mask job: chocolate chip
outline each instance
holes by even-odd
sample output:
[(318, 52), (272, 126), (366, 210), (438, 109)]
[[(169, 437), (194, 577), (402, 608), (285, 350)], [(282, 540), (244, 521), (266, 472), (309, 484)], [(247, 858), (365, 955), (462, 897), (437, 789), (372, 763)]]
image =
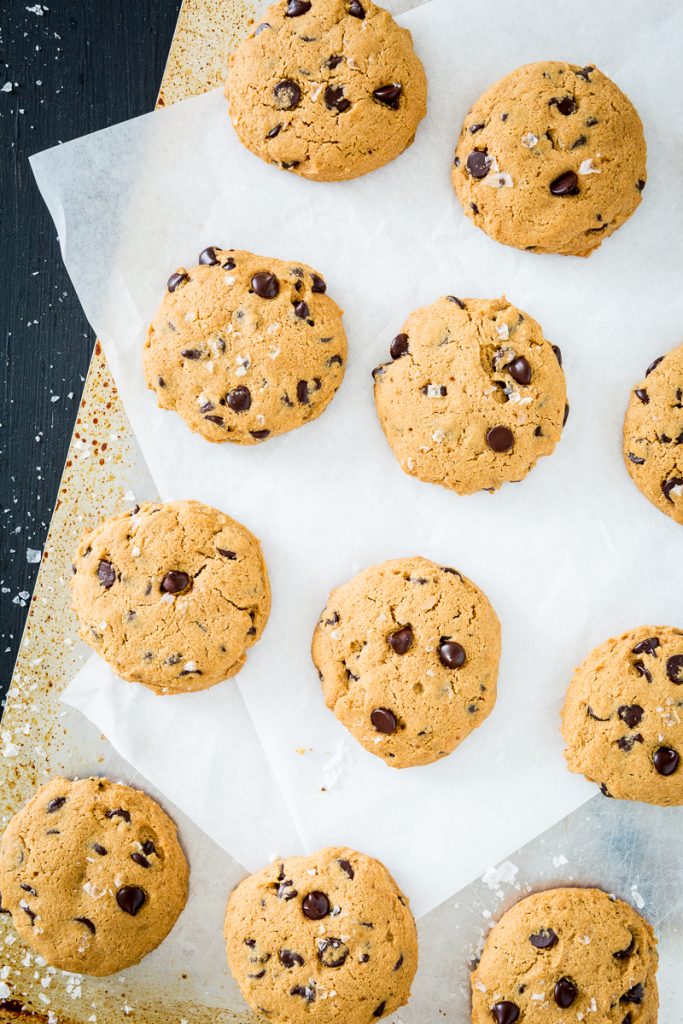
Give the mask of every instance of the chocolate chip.
[(258, 272), (252, 278), (251, 285), (253, 292), (262, 298), (267, 299), (275, 298), (279, 293), (279, 282), (277, 278), (274, 274), (267, 272)]
[(211, 246), (204, 249), (199, 256), (199, 263), (205, 265), (217, 265), (219, 261), (216, 255), (216, 246)]
[(671, 492), (676, 488), (683, 486), (683, 477), (674, 477), (662, 482), (661, 488), (665, 498), (673, 504), (673, 500), (671, 497)]
[(149, 860), (141, 853), (136, 851), (131, 854), (131, 858), (135, 863), (144, 868), (148, 868), (151, 866)]
[(392, 711), (386, 708), (380, 707), (373, 710), (370, 717), (373, 727), (379, 732), (385, 735), (390, 735), (397, 731), (397, 721), (395, 716)]
[(644, 404), (649, 404), (649, 397), (648, 393), (645, 389), (639, 388), (634, 392), (637, 398)]
[(339, 938), (330, 937), (318, 940), (318, 958), (323, 965), (329, 968), (337, 968), (342, 966), (348, 957), (350, 952), (348, 946)]
[(386, 106), (393, 110), (399, 110), (399, 103), (402, 92), (402, 86), (397, 83), (391, 83), (380, 87), (372, 92), (374, 99), (382, 105)]
[(280, 132), (282, 128), (282, 123), (277, 123), (266, 135), (266, 139), (272, 139), (276, 137)]
[(678, 753), (671, 748), (663, 746), (657, 749), (653, 755), (653, 763), (655, 768), (660, 775), (667, 777), (673, 775), (676, 771), (679, 765), (680, 758)]
[(636, 704), (628, 706), (619, 706), (618, 711), (619, 718), (630, 728), (636, 728), (640, 723), (644, 714), (644, 710), (642, 706)]
[(627, 1003), (642, 1004), (644, 997), (644, 987), (642, 983), (637, 983), (619, 998), (621, 1003)]
[(256, 440), (263, 440), (267, 438), (270, 434), (270, 430), (264, 429), (265, 430), (249, 431), (250, 435)]
[(36, 914), (27, 906), (23, 906), (22, 904), (21, 908), (24, 912), (30, 919), (32, 926), (35, 920)]
[(531, 382), (532, 376), (532, 371), (531, 366), (525, 357), (521, 356), (514, 359), (507, 367), (508, 371), (516, 382), (522, 385), (527, 385)]
[(116, 808), (118, 809), (113, 809), (106, 812), (106, 816), (108, 819), (112, 819), (116, 817), (120, 817), (129, 824), (131, 820), (131, 814), (126, 810), (121, 808)]
[(175, 570), (170, 570), (164, 577), (161, 583), (161, 589), (166, 593), (174, 595), (186, 591), (190, 585), (190, 576), (184, 572)]
[(607, 798), (613, 798), (607, 787), (605, 783), (600, 783), (599, 787), (602, 794)]
[(326, 283), (323, 278), (318, 275), (314, 273), (312, 276), (312, 282), (311, 291), (316, 294), (325, 294), (327, 287)]
[(103, 560), (99, 562), (97, 574), (100, 582), (106, 589), (111, 588), (115, 581), (116, 576), (114, 568), (110, 562)]
[(308, 12), (312, 7), (310, 0), (288, 0), (285, 16), (291, 18), (300, 16)]
[(223, 418), (219, 416), (215, 415), (206, 415), (204, 418), (218, 426), (223, 426), (224, 422)]
[(563, 363), (561, 350), (559, 346), (553, 344), (552, 346), (551, 346), (559, 364), (562, 368)]
[(634, 464), (638, 465), (642, 465), (645, 463), (645, 459), (637, 456), (633, 453), (629, 452), (628, 455), (629, 460)]
[(648, 669), (640, 659), (634, 662), (633, 666), (638, 673), (640, 675), (646, 679), (648, 683), (652, 683), (652, 675)]
[(469, 203), (470, 207), (475, 214), (475, 215), (479, 214), (479, 209), (475, 202), (471, 202)]
[(515, 1003), (508, 1001), (502, 1001), (491, 1007), (491, 1015), (497, 1024), (515, 1024), (519, 1019), (520, 1015), (520, 1011), (518, 1007)]
[(380, 1018), (384, 1013), (386, 1006), (386, 1001), (382, 1001), (375, 1009), (373, 1012), (373, 1016), (376, 1018)]
[(483, 179), (489, 172), (491, 162), (486, 152), (481, 150), (474, 150), (467, 156), (466, 166), (470, 175), (476, 179)]
[(642, 192), (644, 189), (646, 184), (645, 180), (641, 179), (639, 179), (636, 184), (636, 187), (639, 192)]
[(264, 23), (259, 24), (255, 30), (254, 35), (257, 36), (263, 31), (271, 29), (273, 27), (268, 23), (264, 22)]
[(666, 664), (666, 670), (669, 680), (676, 685), (683, 685), (683, 654), (679, 655), (674, 655), (668, 658)]
[(485, 123), (477, 123), (470, 126), (469, 130), (472, 135), (480, 131), (485, 127)]
[(323, 893), (319, 891), (313, 891), (303, 898), (302, 905), (302, 910), (305, 916), (311, 920), (320, 920), (328, 915), (331, 909), (328, 897)]
[(156, 849), (155, 845), (151, 839), (147, 839), (142, 845), (142, 851), (145, 855), (149, 856), (154, 853), (156, 853)]
[(657, 657), (656, 650), (660, 645), (660, 640), (656, 637), (650, 637), (638, 642), (632, 649), (632, 653), (638, 654), (645, 653), (655, 657)]
[(343, 113), (351, 107), (351, 103), (348, 99), (344, 97), (344, 91), (342, 86), (330, 86), (326, 88), (324, 95), (324, 101), (329, 110), (335, 110), (339, 113)]
[(52, 814), (61, 808), (66, 802), (67, 798), (63, 797), (53, 798), (47, 805), (46, 810), (47, 814)]
[(590, 81), (590, 73), (596, 69), (592, 66), (587, 66), (575, 72), (577, 76), (588, 82)]
[(571, 96), (566, 96), (560, 99), (554, 98), (549, 101), (549, 106), (556, 106), (559, 112), (565, 116), (569, 116), (575, 112), (577, 108), (576, 102), (574, 100)]
[(37, 891), (31, 886), (22, 882), (19, 887), (24, 891), (35, 897), (37, 896)]
[(338, 354), (331, 356), (327, 361), (327, 366), (331, 367), (336, 364), (342, 367), (343, 363), (343, 358)]
[(566, 403), (565, 406), (563, 418), (563, 428), (566, 424), (569, 416), (570, 408), (570, 407), (568, 403)]
[(626, 960), (632, 955), (635, 950), (636, 942), (635, 937), (632, 933), (629, 945), (625, 948), (617, 951), (612, 954), (615, 959), (620, 960)]
[(407, 625), (394, 632), (387, 637), (387, 641), (394, 651), (396, 653), (400, 655), (407, 653), (413, 643), (413, 634), (411, 626)]
[(665, 356), (660, 356), (651, 363), (647, 369), (645, 373), (646, 377), (651, 374), (656, 367), (661, 363)]
[(353, 868), (349, 861), (345, 859), (339, 859), (338, 862), (341, 868), (348, 877), (349, 879), (353, 880), (355, 876), (355, 873)]
[(560, 1008), (565, 1009), (569, 1008), (575, 1001), (578, 995), (578, 989), (575, 983), (569, 977), (563, 977), (554, 985), (554, 999), (556, 1003)]
[(560, 196), (573, 196), (579, 194), (578, 181), (577, 175), (571, 170), (565, 172), (554, 179), (549, 186), (550, 191), (553, 195)]
[(587, 704), (587, 715), (594, 720), (601, 722), (605, 722), (610, 720), (610, 718), (603, 718), (595, 714), (592, 708)]
[(236, 560), (237, 556), (236, 552), (227, 549), (217, 548), (218, 553), (224, 557), (230, 560)]
[(296, 965), (300, 966), (304, 966), (304, 958), (296, 952), (286, 949), (280, 949), (278, 956), (280, 962), (285, 968), (290, 969)]
[(465, 663), (466, 657), (464, 648), (458, 643), (442, 637), (440, 643), (438, 650), (440, 661), (447, 668), (452, 669), (456, 669), (460, 667)]
[(117, 903), (121, 910), (132, 916), (136, 916), (146, 901), (146, 894), (142, 889), (136, 886), (125, 886), (117, 891), (116, 896)]
[(107, 849), (100, 844), (94, 842), (93, 849), (98, 855), (103, 856), (107, 854)]
[(409, 339), (407, 334), (401, 333), (396, 336), (391, 343), (390, 348), (390, 356), (395, 360), (408, 353), (409, 349)]
[(347, 8), (348, 14), (361, 20), (365, 19), (365, 12), (364, 8), (359, 0), (349, 0), (348, 6)]
[(303, 997), (308, 1003), (314, 1002), (316, 997), (315, 983), (311, 981), (307, 986), (295, 986), (290, 989), (290, 995)]
[(631, 751), (636, 742), (642, 743), (644, 742), (642, 734), (638, 733), (633, 735), (620, 738), (617, 742), (617, 745), (619, 749), (627, 753)]
[(301, 101), (302, 95), (301, 89), (297, 83), (290, 79), (283, 79), (273, 89), (276, 108), (282, 110), (292, 110), (297, 108)]
[(167, 282), (167, 288), (170, 293), (173, 293), (180, 285), (189, 280), (189, 275), (185, 272), (176, 272), (170, 276)]
[(457, 305), (460, 309), (465, 310), (466, 308), (465, 302), (464, 302), (459, 298), (453, 295), (446, 296), (448, 301), (452, 303)]
[(591, 116), (587, 118), (586, 118), (585, 122), (584, 122), (587, 127), (591, 127), (597, 125), (598, 121), (595, 117)]
[(297, 301), (293, 303), (293, 305), (295, 314), (298, 318), (306, 320), (309, 316), (309, 308), (308, 304), (304, 301)]
[(297, 384), (297, 388), (296, 393), (298, 402), (301, 404), (309, 404), (309, 383), (305, 380), (300, 380)]
[(552, 928), (542, 929), (537, 933), (533, 934), (529, 937), (530, 944), (540, 950), (545, 950), (554, 947), (558, 941), (558, 936)]
[(585, 145), (587, 141), (586, 135), (580, 135), (574, 142), (571, 146), (572, 150), (579, 148)]
[(226, 403), (231, 410), (238, 413), (245, 412), (250, 408), (252, 403), (250, 390), (245, 386), (240, 385), (229, 392), (226, 396)]
[(343, 59), (344, 59), (342, 55), (331, 55), (326, 61), (324, 66), (331, 70), (333, 70), (342, 63)]
[(492, 428), (487, 432), (486, 441), (490, 449), (497, 453), (503, 453), (508, 451), (513, 447), (514, 441), (514, 436), (511, 430), (504, 426), (497, 426)]

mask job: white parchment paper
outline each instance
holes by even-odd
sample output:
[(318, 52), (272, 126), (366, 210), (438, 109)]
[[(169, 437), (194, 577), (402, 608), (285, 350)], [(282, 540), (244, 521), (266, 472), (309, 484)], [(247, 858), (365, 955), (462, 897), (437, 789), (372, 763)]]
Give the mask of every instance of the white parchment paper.
[[(681, 530), (638, 495), (621, 463), (621, 424), (630, 389), (653, 359), (682, 340), (683, 304), (680, 276), (683, 253), (683, 64), (680, 60), (683, 11), (673, 0), (605, 0), (461, 4), (435, 0), (400, 19), (411, 29), (430, 82), (429, 113), (412, 148), (393, 164), (356, 182), (320, 185), (268, 167), (241, 147), (229, 124), (221, 93), (208, 94), (35, 156), (32, 166), (59, 233), (64, 259), (89, 319), (102, 341), (131, 421), (162, 499), (198, 498), (244, 521), (262, 540), (273, 587), (273, 611), (266, 631), (237, 680), (189, 697), (157, 698), (117, 679), (94, 658), (63, 697), (95, 721), (127, 759), (250, 870), (277, 853), (342, 841), (381, 857), (393, 869), (420, 915), (578, 806), (596, 790), (565, 770), (557, 716), (573, 666), (605, 636), (646, 622), (681, 624)], [(140, 356), (145, 330), (174, 267), (195, 264), (199, 252), (210, 243), (309, 263), (324, 273), (330, 294), (345, 308), (350, 351), (345, 383), (319, 421), (256, 448), (207, 445), (171, 413), (159, 410), (144, 384)], [(498, 702), (491, 717), (454, 755), (433, 766), (396, 772), (359, 747), (325, 707), (309, 653), (311, 633), (329, 590), (366, 565), (416, 552), (459, 568), (484, 589), (503, 622), (503, 647)], [(464, 115), (484, 87), (523, 62), (548, 58), (598, 64), (628, 93), (643, 117), (649, 146), (649, 182), (638, 214), (588, 260), (527, 255), (497, 245), (466, 221), (449, 184), (452, 150)], [(563, 352), (572, 412), (560, 446), (522, 484), (465, 498), (404, 477), (386, 444), (375, 415), (370, 374), (410, 310), (445, 294), (507, 297), (536, 318)]]

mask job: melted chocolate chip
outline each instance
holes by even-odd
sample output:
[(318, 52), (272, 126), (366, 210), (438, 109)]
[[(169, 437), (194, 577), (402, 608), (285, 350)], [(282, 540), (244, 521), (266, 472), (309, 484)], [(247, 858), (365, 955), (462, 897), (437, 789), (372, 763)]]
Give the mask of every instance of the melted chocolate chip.
[(246, 386), (240, 385), (229, 392), (226, 396), (226, 403), (231, 410), (238, 413), (245, 412), (250, 408), (252, 403), (251, 394), (249, 390)]
[(413, 632), (411, 626), (407, 625), (394, 632), (387, 637), (387, 641), (395, 653), (401, 655), (405, 654), (411, 647), (413, 643)]
[(277, 278), (274, 274), (267, 272), (258, 272), (252, 278), (251, 285), (253, 292), (262, 298), (267, 299), (275, 298), (279, 293), (279, 282)]
[(520, 1011), (518, 1007), (515, 1003), (508, 1001), (502, 1001), (491, 1007), (491, 1015), (496, 1024), (514, 1024), (520, 1019)]
[(554, 947), (558, 941), (558, 937), (555, 931), (551, 928), (541, 929), (538, 933), (532, 934), (529, 938), (530, 943), (537, 949), (544, 950)]
[(176, 272), (170, 276), (167, 282), (167, 290), (172, 294), (182, 283), (189, 281), (189, 275), (185, 272)]
[(353, 880), (355, 876), (354, 870), (351, 864), (348, 860), (344, 859), (339, 859), (338, 863), (340, 867), (348, 877), (349, 879)]
[(504, 426), (497, 426), (492, 428), (487, 432), (486, 441), (490, 449), (497, 453), (503, 453), (508, 451), (513, 447), (514, 441), (514, 436), (511, 430)]
[(142, 889), (136, 886), (125, 886), (117, 891), (116, 896), (117, 903), (121, 910), (132, 916), (136, 916), (146, 901), (146, 894)]
[(130, 823), (131, 819), (130, 813), (126, 810), (121, 808), (116, 808), (118, 809), (113, 809), (106, 812), (106, 816), (108, 819), (112, 819), (116, 817), (122, 818), (125, 822)]
[(575, 983), (569, 977), (563, 977), (558, 980), (554, 987), (554, 999), (557, 1005), (563, 1009), (567, 1009), (574, 1003), (578, 996), (578, 989)]
[(592, 66), (587, 66), (575, 72), (577, 76), (588, 82), (590, 81), (590, 74), (596, 69)]
[(644, 714), (644, 709), (639, 705), (636, 704), (628, 706), (620, 706), (618, 709), (618, 717), (630, 728), (636, 728), (640, 723)]
[(390, 735), (397, 731), (397, 721), (395, 716), (392, 711), (386, 708), (380, 707), (373, 710), (370, 717), (373, 727), (379, 732), (386, 735)]
[(637, 398), (644, 404), (649, 404), (649, 397), (648, 393), (645, 389), (639, 388), (634, 392)]
[(278, 956), (280, 962), (285, 968), (290, 969), (296, 965), (300, 966), (304, 966), (304, 958), (299, 953), (286, 949), (280, 949)]
[(466, 167), (470, 175), (476, 179), (483, 179), (488, 174), (490, 167), (490, 159), (485, 151), (477, 150), (473, 150), (467, 158)]
[(393, 110), (398, 110), (400, 99), (402, 92), (402, 86), (397, 83), (391, 83), (380, 87), (372, 92), (374, 99), (382, 105), (388, 107)]
[(189, 575), (184, 572), (175, 570), (170, 570), (164, 577), (161, 583), (161, 589), (166, 593), (174, 595), (182, 593), (189, 589), (191, 581)]
[(113, 565), (109, 562), (102, 559), (99, 563), (97, 573), (100, 583), (107, 589), (111, 588), (115, 582), (116, 574)]
[(348, 14), (361, 20), (365, 19), (365, 10), (360, 0), (349, 0), (347, 8)]
[(297, 108), (301, 102), (302, 94), (300, 87), (296, 82), (290, 79), (283, 79), (273, 89), (276, 108), (280, 110), (292, 110)]
[(645, 653), (656, 657), (656, 650), (660, 645), (660, 640), (656, 637), (650, 637), (638, 642), (632, 649), (632, 653), (638, 654)]
[(522, 385), (527, 385), (531, 382), (532, 376), (532, 371), (531, 366), (526, 358), (522, 356), (513, 360), (507, 367), (508, 371), (516, 382)]
[(642, 735), (639, 733), (627, 736), (621, 738), (616, 742), (619, 749), (627, 753), (631, 751), (636, 742), (643, 743), (644, 741)]
[(285, 16), (291, 18), (300, 16), (308, 12), (312, 7), (310, 0), (288, 0)]
[(447, 668), (452, 669), (456, 669), (460, 667), (465, 663), (466, 657), (464, 648), (458, 643), (447, 638), (442, 637), (438, 648), (439, 658), (442, 664)]
[(673, 775), (678, 768), (680, 760), (679, 754), (670, 747), (661, 746), (654, 752), (652, 760), (655, 768), (659, 774), (665, 777)]
[(331, 909), (328, 897), (323, 893), (319, 891), (313, 891), (304, 897), (302, 904), (302, 909), (304, 916), (311, 920), (320, 920), (328, 915)]
[(86, 917), (77, 917), (73, 919), (79, 923), (85, 926), (92, 934), (96, 934), (96, 927), (92, 920)]
[(679, 655), (674, 655), (668, 658), (666, 664), (666, 670), (669, 680), (676, 685), (683, 685), (683, 654)]
[(318, 940), (318, 958), (323, 965), (329, 968), (336, 968), (340, 967), (345, 963), (350, 951), (347, 945), (339, 938), (330, 937)]
[(636, 942), (635, 937), (632, 933), (628, 946), (623, 949), (617, 951), (612, 954), (615, 959), (620, 960), (625, 960), (629, 958), (635, 950)]
[(556, 196), (573, 196), (579, 194), (578, 180), (577, 175), (571, 170), (563, 173), (551, 181), (549, 188), (551, 193)]
[(351, 103), (348, 99), (344, 97), (344, 91), (342, 86), (333, 86), (331, 85), (326, 88), (324, 95), (324, 100), (328, 109), (335, 110), (339, 113), (344, 113), (351, 107)]
[(218, 265), (219, 261), (216, 255), (216, 246), (209, 246), (202, 251), (199, 257), (199, 263), (203, 265)]
[(390, 356), (395, 360), (408, 353), (409, 349), (409, 339), (407, 334), (401, 333), (396, 336), (391, 343), (390, 348)]
[(52, 814), (61, 808), (66, 802), (67, 797), (58, 797), (53, 799), (47, 804), (46, 811), (48, 814)]
[(556, 106), (557, 110), (564, 116), (568, 116), (574, 113), (577, 109), (577, 105), (574, 99), (570, 96), (566, 96), (559, 99), (554, 98), (549, 101), (549, 106)]

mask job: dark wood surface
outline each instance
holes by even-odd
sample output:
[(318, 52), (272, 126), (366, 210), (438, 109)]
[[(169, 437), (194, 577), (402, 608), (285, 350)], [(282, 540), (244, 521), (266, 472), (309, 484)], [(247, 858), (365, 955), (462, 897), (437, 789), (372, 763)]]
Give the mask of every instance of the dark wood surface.
[(36, 152), (153, 109), (182, 0), (51, 0), (37, 5), (28, 0), (0, 0), (0, 90), (10, 81), (12, 91), (0, 91), (0, 331), (3, 373), (0, 400), (0, 682), (3, 694), (9, 682), (38, 566), (27, 559), (27, 549), (42, 551), (94, 340), (62, 263), (55, 229), (34, 183), (27, 157)]

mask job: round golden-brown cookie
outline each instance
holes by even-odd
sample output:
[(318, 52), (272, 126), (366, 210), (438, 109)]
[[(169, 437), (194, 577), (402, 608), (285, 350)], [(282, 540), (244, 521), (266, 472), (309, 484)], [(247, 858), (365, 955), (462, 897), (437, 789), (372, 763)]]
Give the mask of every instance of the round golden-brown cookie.
[(679, 524), (683, 524), (683, 344), (653, 362), (646, 372), (645, 378), (632, 392), (624, 423), (623, 438), (623, 449), (625, 464), (632, 479), (641, 492), (652, 504)]
[(657, 958), (656, 940), (650, 925), (630, 906), (598, 889), (557, 888), (527, 896), (507, 911), (488, 935), (479, 965), (472, 975), (472, 1024), (569, 1024), (578, 1021), (599, 1021), (608, 1024), (656, 1024), (658, 1015)]
[(562, 731), (566, 743), (565, 756), (570, 769), (599, 784), (605, 795), (663, 805), (682, 805), (683, 799), (683, 630), (665, 626), (643, 626), (607, 641), (595, 649), (576, 670), (566, 696), (562, 717)]
[(615, 84), (595, 67), (545, 61), (521, 66), (491, 87), (479, 98), (465, 118), (457, 146), (453, 170), (453, 185), (467, 216), (496, 241), (533, 252), (587, 256), (628, 219), (639, 205), (646, 180), (646, 148), (641, 121), (633, 105)]
[(168, 280), (166, 294), (148, 330), (144, 351), (144, 368), (147, 386), (156, 393), (159, 407), (176, 411), (191, 429), (210, 441), (253, 444), (294, 429), (318, 417), (331, 401), (344, 376), (347, 348), (341, 310), (326, 293), (326, 281), (310, 267), (245, 252), (208, 247), (200, 254), (198, 267), (178, 269)]
[(426, 112), (426, 79), (422, 65), (414, 52), (410, 32), (398, 25), (387, 11), (368, 0), (280, 0), (269, 8), (250, 36), (232, 53), (225, 90), (232, 122), (242, 143), (264, 161), (316, 181), (339, 181), (363, 175), (393, 160), (412, 143), (418, 126)]
[(428, 306), (413, 312), (389, 347), (392, 361), (374, 369), (375, 400), (382, 428), (404, 472), (427, 482), (437, 483), (466, 495), (482, 489), (495, 490), (505, 482), (522, 480), (541, 456), (553, 453), (568, 413), (560, 350), (546, 341), (538, 323), (502, 298), (498, 300), (460, 299), (449, 295)]
[(160, 695), (205, 689), (236, 674), (245, 663), (247, 650), (260, 638), (270, 611), (270, 587), (260, 544), (247, 529), (221, 511), (194, 501), (148, 503), (105, 520), (83, 535), (73, 560), (72, 605), (79, 622), (79, 635), (105, 659), (119, 676), (129, 681), (142, 683)]
[(133, 965), (158, 946), (172, 929), (187, 900), (189, 868), (177, 837), (175, 825), (158, 804), (145, 793), (98, 777), (74, 781), (56, 778), (40, 788), (30, 801), (13, 817), (0, 840), (0, 889), (3, 909), (10, 912), (19, 937), (51, 965), (63, 970), (98, 976), (108, 975)]
[(325, 848), (309, 856), (278, 861), (244, 880), (230, 895), (225, 921), (228, 964), (247, 1003), (274, 1024), (370, 1024), (407, 1003), (417, 965), (417, 938), (415, 925), (408, 903), (383, 863), (349, 848)]
[(403, 768), (431, 763), (452, 752), (466, 736), (481, 724), (495, 704), (501, 641), (499, 621), (486, 596), (468, 579), (455, 570), (418, 557), (389, 561), (368, 569), (333, 591), (316, 627), (312, 647), (312, 656), (320, 676), (326, 703), (362, 746), (394, 768)]

